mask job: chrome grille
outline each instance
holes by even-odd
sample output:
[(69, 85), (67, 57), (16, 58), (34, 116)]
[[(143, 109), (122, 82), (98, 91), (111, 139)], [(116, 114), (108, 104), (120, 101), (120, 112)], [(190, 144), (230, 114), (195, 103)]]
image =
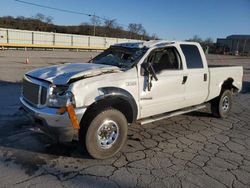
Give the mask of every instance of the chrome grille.
[(47, 97), (47, 88), (43, 86), (36, 83), (34, 83), (29, 79), (25, 77), (23, 80), (23, 96), (25, 100), (33, 104), (38, 106), (41, 105), (45, 105)]
[(46, 103), (47, 97), (47, 88), (43, 87), (45, 86), (40, 86), (42, 87), (41, 92), (41, 96), (39, 97), (41, 97), (40, 101), (41, 105), (44, 105)]

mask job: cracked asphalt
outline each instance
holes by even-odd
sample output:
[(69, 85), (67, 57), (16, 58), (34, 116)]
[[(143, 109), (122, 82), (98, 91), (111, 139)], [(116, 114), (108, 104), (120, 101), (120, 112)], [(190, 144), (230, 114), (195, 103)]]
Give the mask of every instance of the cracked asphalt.
[[(0, 64), (1, 69), (0, 80), (0, 103), (1, 107), (0, 112), (0, 187), (122, 187), (246, 187), (250, 187), (250, 58), (228, 56), (208, 55), (209, 64), (227, 64), (244, 66), (244, 80), (242, 93), (234, 97), (234, 104), (231, 115), (225, 119), (218, 119), (211, 116), (209, 109), (202, 110), (152, 123), (141, 126), (134, 124), (129, 128), (128, 139), (122, 151), (112, 158), (105, 160), (98, 160), (92, 159), (82, 151), (76, 142), (65, 144), (53, 143), (51, 139), (34, 128), (32, 121), (20, 110), (18, 98), (21, 86), (21, 74), (9, 75), (8, 71), (14, 67), (21, 72), (27, 69), (49, 65), (42, 63), (39, 52), (31, 52), (34, 64), (25, 66), (21, 63), (27, 52), (0, 52), (1, 59)], [(86, 57), (86, 53), (76, 55), (72, 52), (66, 55), (71, 60), (81, 60)], [(51, 52), (44, 53), (55, 63), (59, 62), (62, 57), (59, 51), (60, 58)], [(14, 57), (10, 57), (12, 53), (16, 53)], [(11, 60), (14, 58), (22, 60)]]

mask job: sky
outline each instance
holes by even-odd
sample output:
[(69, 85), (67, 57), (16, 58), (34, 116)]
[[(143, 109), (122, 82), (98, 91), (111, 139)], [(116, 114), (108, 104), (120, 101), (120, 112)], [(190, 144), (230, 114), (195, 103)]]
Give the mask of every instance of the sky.
[[(250, 34), (250, 0), (23, 0), (25, 1), (43, 5), (91, 14), (93, 14), (110, 19), (114, 19), (125, 28), (130, 23), (139, 23), (143, 25), (147, 32), (151, 35), (155, 33), (159, 37), (163, 39), (176, 40), (183, 40), (191, 38), (196, 35), (204, 39), (211, 37), (214, 41), (217, 38), (223, 38), (232, 34)], [(21, 16), (30, 17), (35, 16), (37, 13), (41, 13), (47, 16), (51, 16), (54, 18), (53, 23), (61, 25), (78, 25), (81, 23), (91, 21), (88, 16), (72, 14), (43, 8), (36, 7), (18, 2), (14, 0), (0, 0), (0, 16)]]

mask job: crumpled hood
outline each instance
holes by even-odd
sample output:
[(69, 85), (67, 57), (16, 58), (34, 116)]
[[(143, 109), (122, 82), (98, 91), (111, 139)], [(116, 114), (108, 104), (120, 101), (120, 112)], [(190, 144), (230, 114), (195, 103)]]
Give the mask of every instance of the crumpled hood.
[(42, 68), (36, 69), (25, 74), (27, 75), (35, 78), (42, 79), (57, 85), (63, 85), (68, 83), (71, 79), (75, 79), (83, 77), (90, 77), (98, 75), (105, 73), (115, 72), (119, 72), (120, 69), (118, 67), (106, 65), (99, 64), (85, 63), (76, 63), (72, 64), (66, 64), (53, 66)]

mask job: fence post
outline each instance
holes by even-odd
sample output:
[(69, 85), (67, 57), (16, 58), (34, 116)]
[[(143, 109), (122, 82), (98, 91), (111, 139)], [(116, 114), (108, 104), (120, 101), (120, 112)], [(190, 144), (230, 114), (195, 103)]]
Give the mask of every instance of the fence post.
[(34, 32), (30, 33), (32, 34), (32, 38), (31, 41), (32, 39), (31, 43), (33, 46), (34, 42)]
[(55, 33), (53, 33), (53, 41), (52, 42), (54, 47), (55, 45)]
[(73, 35), (71, 35), (71, 46), (73, 46)]
[(88, 37), (88, 47), (90, 47), (90, 37)]
[(7, 29), (6, 31), (7, 43), (8, 45), (9, 43), (9, 30)]

